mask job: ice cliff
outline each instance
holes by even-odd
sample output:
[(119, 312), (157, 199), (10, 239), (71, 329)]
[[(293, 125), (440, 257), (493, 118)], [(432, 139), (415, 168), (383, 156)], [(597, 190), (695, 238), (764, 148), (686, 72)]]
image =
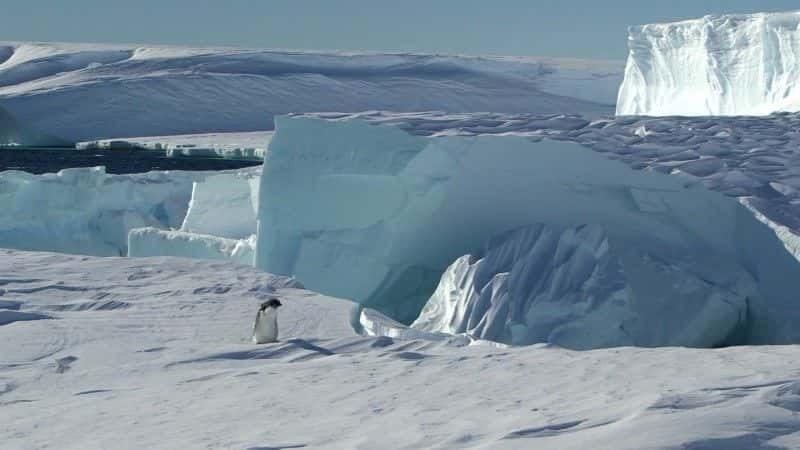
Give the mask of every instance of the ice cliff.
[[(429, 331), (468, 331), (505, 342), (555, 342), (578, 348), (614, 345), (714, 345), (729, 343), (800, 342), (800, 331), (791, 324), (800, 318), (795, 294), (800, 286), (800, 265), (774, 231), (735, 198), (749, 190), (779, 205), (795, 194), (776, 195), (745, 180), (759, 171), (779, 180), (777, 159), (759, 167), (753, 154), (742, 156), (713, 145), (736, 132), (719, 128), (707, 132), (702, 122), (615, 119), (593, 121), (567, 116), (392, 114), (375, 113), (350, 116), (323, 114), (276, 118), (276, 131), (266, 157), (261, 182), (256, 266), (272, 273), (294, 275), (310, 289), (355, 300), (409, 324), (424, 306), (452, 311), (427, 322)], [(547, 228), (550, 237), (514, 239), (503, 250), (516, 255), (504, 264), (486, 264), (484, 276), (478, 278), (473, 256), (456, 260), (464, 254), (479, 255), (485, 243), (514, 228), (538, 224)], [(538, 277), (523, 285), (486, 279), (525, 270), (538, 263)], [(785, 116), (757, 123), (760, 130), (777, 129), (798, 118)], [(581, 331), (585, 324), (614, 328), (595, 335)], [(733, 129), (756, 125), (746, 121), (729, 123)], [(724, 163), (728, 157), (739, 162), (736, 170)], [(650, 328), (661, 313), (662, 330)], [(774, 218), (779, 215), (768, 206), (759, 205)], [(490, 245), (486, 253), (491, 261), (496, 245)], [(782, 210), (784, 220), (793, 213), (789, 208)], [(438, 283), (440, 295), (430, 298)], [(460, 306), (441, 306), (448, 301)]]
[(690, 116), (713, 115), (766, 115), (778, 111), (800, 111), (800, 85), (797, 81), (800, 74), (800, 12), (712, 16), (673, 23), (643, 25), (630, 27), (628, 41), (630, 50), (623, 82), (619, 91), (616, 111), (617, 115), (646, 115), (655, 116), (678, 115)]

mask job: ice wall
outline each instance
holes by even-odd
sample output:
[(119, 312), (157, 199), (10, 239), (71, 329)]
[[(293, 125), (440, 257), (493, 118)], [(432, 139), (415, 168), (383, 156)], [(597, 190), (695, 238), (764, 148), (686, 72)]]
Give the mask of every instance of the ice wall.
[(209, 176), (193, 183), (192, 192), (187, 211), (179, 230), (160, 229), (149, 227), (131, 229), (128, 235), (128, 256), (134, 257), (153, 256), (174, 256), (203, 259), (229, 260), (240, 264), (253, 265), (256, 227), (256, 213), (261, 168), (249, 168), (238, 171), (229, 171)]
[[(794, 294), (800, 287), (800, 267), (771, 229), (735, 200), (705, 189), (684, 178), (634, 170), (603, 153), (572, 142), (533, 139), (521, 135), (471, 134), (453, 127), (436, 134), (434, 124), (419, 116), (406, 118), (405, 125), (388, 126), (350, 118), (324, 119), (300, 116), (277, 118), (275, 134), (266, 157), (261, 185), (256, 266), (272, 273), (294, 275), (311, 289), (361, 302), (407, 324), (413, 321), (434, 290), (447, 266), (460, 256), (478, 251), (490, 238), (516, 227), (538, 223), (559, 229), (587, 224), (604, 228), (609, 238), (623, 247), (645, 251), (657, 260), (731, 261), (728, 278), (743, 268), (755, 280), (757, 296), (748, 299), (747, 342), (786, 342), (800, 339), (790, 321), (799, 319)], [(476, 130), (500, 134), (508, 122), (521, 128), (523, 120), (495, 121), (472, 118), (467, 123)], [(585, 121), (559, 119), (562, 129), (594, 129)], [(400, 128), (408, 126), (431, 137), (409, 134)], [(539, 122), (527, 121), (528, 127), (541, 126)], [(688, 320), (689, 313), (675, 313)], [(694, 277), (677, 276), (687, 282)]]
[(143, 174), (121, 175), (106, 174), (103, 167), (66, 169), (54, 174), (33, 175), (25, 172), (12, 171), (0, 172), (0, 247), (106, 256), (124, 256), (127, 252), (127, 236), (130, 229), (147, 226), (154, 226), (162, 228), (179, 227), (186, 214), (193, 181), (205, 177), (203, 173), (177, 172), (151, 172)]
[(776, 111), (800, 111), (800, 85), (796, 82), (800, 74), (800, 12), (713, 16), (673, 23), (634, 26), (629, 29), (629, 55), (617, 102), (616, 113), (620, 115), (649, 115), (654, 116), (677, 115), (693, 116), (708, 115), (766, 115)]
[(205, 234), (234, 239), (246, 238), (256, 233), (256, 214), (260, 168), (233, 171), (207, 177), (193, 184), (191, 200), (187, 212), (180, 229), (185, 232)]

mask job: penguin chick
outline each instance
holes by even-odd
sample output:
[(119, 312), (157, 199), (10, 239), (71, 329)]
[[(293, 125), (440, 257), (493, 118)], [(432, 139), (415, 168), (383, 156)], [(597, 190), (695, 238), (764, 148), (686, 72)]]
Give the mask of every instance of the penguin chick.
[(283, 305), (277, 298), (272, 298), (261, 304), (256, 316), (253, 328), (252, 339), (255, 344), (261, 344), (265, 343), (276, 342), (278, 337), (278, 324), (277, 320), (278, 312), (278, 308)]

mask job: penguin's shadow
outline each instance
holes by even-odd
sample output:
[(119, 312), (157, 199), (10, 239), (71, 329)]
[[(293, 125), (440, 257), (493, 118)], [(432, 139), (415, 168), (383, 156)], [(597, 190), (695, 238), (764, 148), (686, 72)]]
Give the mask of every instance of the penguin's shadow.
[(303, 448), (307, 446), (306, 444), (295, 444), (291, 445), (285, 445), (269, 446), (265, 446), (251, 447), (246, 450), (277, 450), (292, 449)]
[(336, 355), (334, 351), (317, 345), (310, 341), (304, 339), (295, 338), (284, 341), (279, 341), (274, 343), (257, 345), (259, 346), (250, 350), (220, 353), (197, 359), (176, 362), (169, 365), (178, 364), (216, 361), (223, 360), (252, 360), (275, 359), (287, 359), (291, 362), (306, 360), (320, 357)]

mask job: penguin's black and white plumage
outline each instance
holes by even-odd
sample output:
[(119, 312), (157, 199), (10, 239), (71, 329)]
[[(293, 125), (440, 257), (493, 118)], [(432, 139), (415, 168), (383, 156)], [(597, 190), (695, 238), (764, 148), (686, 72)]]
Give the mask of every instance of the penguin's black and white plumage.
[(272, 298), (261, 304), (254, 322), (252, 339), (255, 344), (261, 344), (265, 343), (276, 342), (278, 337), (278, 322), (277, 324), (278, 308), (283, 305), (277, 298)]

